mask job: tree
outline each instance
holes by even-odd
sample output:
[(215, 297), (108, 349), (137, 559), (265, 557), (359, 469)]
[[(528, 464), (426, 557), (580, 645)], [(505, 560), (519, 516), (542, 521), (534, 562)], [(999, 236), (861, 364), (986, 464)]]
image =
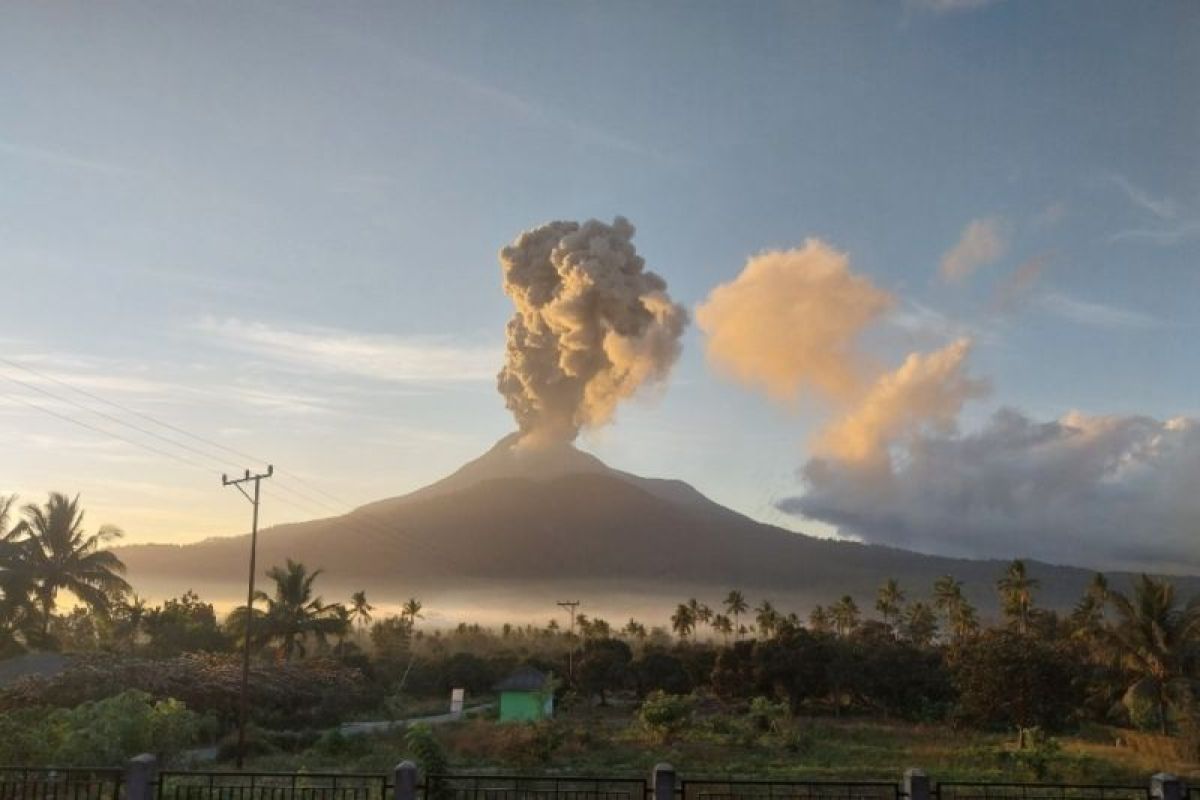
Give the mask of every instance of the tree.
[[(287, 559), (285, 567), (276, 566), (267, 571), (267, 575), (275, 584), (273, 597), (256, 591), (256, 599), (265, 602), (266, 609), (259, 624), (263, 640), (279, 642), (284, 660), (291, 660), (294, 655), (306, 656), (305, 640), (311, 635), (324, 645), (328, 635), (337, 633), (341, 625), (333, 606), (324, 604), (321, 598), (313, 594), (313, 584), (323, 571), (319, 569), (310, 572), (303, 563)], [(239, 622), (244, 625), (245, 607), (241, 607), (234, 612), (240, 614)]]
[(729, 636), (733, 633), (734, 629), (732, 620), (726, 614), (718, 614), (713, 617), (712, 625), (714, 629), (722, 635), (724, 643), (727, 646), (729, 642)]
[(130, 586), (121, 576), (125, 569), (124, 564), (104, 546), (124, 535), (117, 527), (103, 526), (93, 535), (83, 530), (83, 513), (77, 496), (72, 499), (60, 493), (51, 493), (46, 505), (27, 504), (23, 510), (24, 519), (9, 540), (19, 545), (20, 568), (32, 583), (41, 613), (41, 634), (47, 635), (59, 590), (67, 590), (92, 610), (106, 614), (114, 599), (131, 590)]
[(985, 725), (1003, 725), (1019, 729), (1037, 726), (1052, 730), (1064, 726), (1078, 706), (1076, 672), (1077, 660), (1042, 637), (1023, 634), (1013, 629), (994, 629), (955, 644), (949, 656), (952, 678), (959, 695), (957, 713), (970, 723)]
[(820, 633), (830, 633), (833, 629), (833, 625), (830, 613), (824, 606), (817, 604), (811, 611), (809, 617), (809, 626), (813, 632)]
[(931, 646), (938, 632), (937, 616), (932, 608), (922, 601), (916, 601), (905, 608), (900, 624), (901, 637), (910, 643), (919, 647), (927, 647)]
[(856, 603), (850, 595), (844, 595), (830, 610), (833, 623), (838, 634), (843, 636), (853, 631), (859, 625), (860, 613)]
[(1033, 607), (1033, 593), (1040, 585), (1039, 581), (1028, 576), (1025, 561), (1018, 559), (1011, 562), (1003, 576), (997, 582), (997, 588), (1001, 596), (1003, 610), (1005, 615), (1020, 633), (1028, 633)]
[(424, 618), (422, 613), (423, 605), (416, 597), (408, 599), (402, 608), (402, 615), (408, 618), (415, 628), (416, 619)]
[(976, 611), (966, 598), (963, 589), (962, 583), (949, 575), (944, 575), (934, 582), (934, 605), (942, 614), (955, 640), (973, 634), (978, 628), (978, 624)]
[(606, 691), (621, 689), (626, 683), (629, 676), (629, 666), (633, 656), (628, 645), (621, 640), (608, 638), (597, 638), (585, 643), (582, 657), (578, 665), (577, 674), (579, 686), (590, 696), (594, 694), (598, 695), (602, 706), (607, 705)]
[(740, 615), (748, 610), (749, 606), (742, 592), (736, 589), (730, 591), (727, 595), (724, 601), (724, 606), (726, 613), (732, 617), (734, 626), (738, 633), (739, 639), (743, 630), (740, 621)]
[(0, 657), (20, 652), (24, 649), (22, 643), (37, 637), (41, 627), (33, 598), (35, 585), (25, 557), (24, 546), (17, 540), (23, 531), (23, 522), (11, 528), (12, 510), (17, 500), (17, 495), (0, 496)]
[(1182, 608), (1176, 599), (1174, 585), (1164, 580), (1157, 580), (1143, 574), (1136, 581), (1131, 599), (1116, 591), (1108, 591), (1108, 597), (1117, 614), (1116, 624), (1108, 630), (1108, 638), (1118, 652), (1132, 682), (1126, 697), (1144, 696), (1151, 698), (1156, 708), (1160, 731), (1166, 735), (1169, 725), (1169, 712), (1191, 703), (1198, 685), (1188, 673), (1188, 661), (1200, 652), (1200, 596)]
[(695, 625), (695, 618), (692, 609), (686, 604), (680, 603), (671, 617), (672, 628), (681, 640), (686, 640), (687, 636), (692, 633)]
[(371, 622), (374, 608), (367, 599), (365, 590), (360, 590), (353, 593), (351, 597), (350, 611), (350, 615), (356, 627), (364, 627)]
[(898, 618), (906, 596), (899, 584), (894, 578), (889, 578), (878, 590), (875, 607), (880, 614), (884, 623), (892, 626)]
[(635, 619), (631, 617), (622, 629), (622, 633), (629, 638), (635, 638), (640, 642), (644, 641), (647, 635), (647, 631), (645, 625), (639, 622)]
[(189, 590), (179, 597), (168, 599), (161, 605), (147, 611), (142, 625), (148, 640), (146, 649), (150, 655), (161, 658), (175, 656), (185, 653), (212, 652), (222, 652), (229, 648), (230, 640), (218, 623), (213, 605), (203, 602), (195, 592)]
[(771, 638), (777, 630), (780, 615), (769, 600), (764, 600), (754, 609), (756, 614), (755, 619), (758, 630), (763, 638)]

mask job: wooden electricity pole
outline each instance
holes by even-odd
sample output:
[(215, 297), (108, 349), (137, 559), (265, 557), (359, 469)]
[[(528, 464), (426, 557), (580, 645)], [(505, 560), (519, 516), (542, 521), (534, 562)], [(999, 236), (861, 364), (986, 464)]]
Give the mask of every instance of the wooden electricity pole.
[[(246, 606), (244, 647), (239, 706), (238, 734), (236, 764), (238, 770), (242, 769), (244, 764), (245, 738), (248, 713), (248, 691), (251, 639), (253, 620), (253, 608), (255, 592), (256, 553), (260, 497), (260, 484), (262, 479), (269, 478), (273, 475), (273, 465), (268, 465), (266, 473), (253, 475), (247, 469), (243, 477), (231, 480), (226, 475), (222, 474), (222, 486), (235, 486), (251, 504), (253, 509), (251, 545), (249, 563), (248, 598)], [(246, 491), (241, 484), (252, 482), (254, 486), (252, 494)]]

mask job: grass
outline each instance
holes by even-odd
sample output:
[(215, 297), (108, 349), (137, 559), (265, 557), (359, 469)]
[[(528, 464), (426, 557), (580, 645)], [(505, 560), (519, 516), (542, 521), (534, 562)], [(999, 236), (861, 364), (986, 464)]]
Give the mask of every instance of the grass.
[[(810, 780), (899, 780), (905, 769), (919, 766), (935, 781), (965, 780), (1145, 784), (1152, 773), (1162, 770), (1200, 779), (1200, 765), (1181, 758), (1177, 740), (1100, 727), (1053, 739), (1033, 749), (1017, 751), (1010, 735), (953, 729), (943, 724), (915, 724), (867, 718), (822, 718), (787, 720), (774, 730), (761, 731), (749, 718), (719, 711), (700, 715), (679, 734), (662, 742), (648, 735), (635, 720), (630, 705), (562, 712), (554, 722), (535, 725), (499, 725), (486, 717), (436, 726), (436, 735), (456, 771), (645, 777), (657, 762), (669, 761), (683, 778), (707, 777)], [(407, 755), (401, 730), (376, 736), (326, 739), (300, 753), (280, 753), (253, 758), (250, 769), (367, 772), (387, 771)]]

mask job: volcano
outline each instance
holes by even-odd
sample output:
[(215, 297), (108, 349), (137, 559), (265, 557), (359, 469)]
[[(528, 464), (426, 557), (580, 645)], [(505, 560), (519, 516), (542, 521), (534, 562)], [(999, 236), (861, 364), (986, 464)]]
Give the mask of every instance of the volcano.
[[(994, 584), (1005, 562), (954, 559), (877, 546), (812, 537), (755, 521), (712, 501), (683, 481), (638, 476), (617, 470), (568, 444), (532, 447), (521, 445), (513, 434), (445, 478), (411, 493), (365, 505), (343, 516), (277, 526), (260, 531), (258, 562), (264, 569), (290, 558), (324, 570), (319, 586), (327, 601), (364, 588), (376, 604), (396, 603), (418, 595), (427, 607), (481, 621), (543, 619), (554, 613), (556, 600), (581, 600), (590, 615), (664, 614), (692, 595), (715, 607), (729, 589), (740, 589), (753, 601), (767, 597), (778, 607), (804, 614), (813, 606), (851, 594), (868, 610), (881, 582), (895, 577), (914, 599), (927, 595), (935, 578), (948, 573), (963, 581), (969, 598), (987, 615), (996, 611)], [(183, 545), (138, 545), (118, 549), (133, 584), (152, 596), (175, 595), (190, 587), (227, 605), (243, 598), (248, 534)], [(1029, 562), (1030, 574), (1041, 581), (1039, 604), (1066, 609), (1081, 595), (1093, 572), (1077, 568)], [(1193, 591), (1200, 589), (1200, 579), (1178, 579)], [(1110, 576), (1119, 587), (1129, 575)]]

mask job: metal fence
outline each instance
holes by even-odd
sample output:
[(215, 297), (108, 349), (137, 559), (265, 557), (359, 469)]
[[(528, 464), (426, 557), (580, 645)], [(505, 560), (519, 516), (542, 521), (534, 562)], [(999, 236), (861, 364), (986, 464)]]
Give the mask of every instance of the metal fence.
[(468, 775), (429, 775), (424, 783), (425, 800), (645, 800), (648, 788), (646, 779), (624, 778), (557, 777), (525, 776)]
[(1151, 800), (1149, 786), (1128, 786), (1096, 784), (1006, 783), (981, 782), (939, 782), (934, 790), (938, 800)]
[(892, 782), (846, 782), (824, 781), (807, 782), (756, 780), (719, 780), (684, 780), (680, 782), (681, 800), (898, 800), (899, 792), (897, 784)]
[(118, 800), (122, 787), (124, 774), (122, 770), (108, 769), (72, 768), (66, 769), (10, 767), (0, 767), (0, 800)]
[(382, 774), (302, 773), (201, 772), (177, 772), (165, 771), (158, 774), (156, 793), (157, 800), (386, 800), (392, 787), (390, 776)]

